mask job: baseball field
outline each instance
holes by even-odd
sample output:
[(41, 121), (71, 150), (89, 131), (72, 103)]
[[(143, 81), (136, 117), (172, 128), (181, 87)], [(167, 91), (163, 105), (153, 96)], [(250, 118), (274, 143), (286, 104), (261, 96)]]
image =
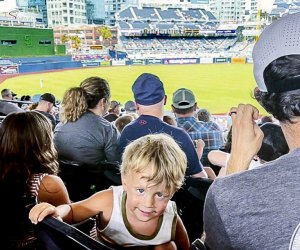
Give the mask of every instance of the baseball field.
[(255, 82), (252, 71), (253, 64), (198, 64), (196, 65), (164, 65), (130, 66), (107, 67), (87, 68), (44, 73), (20, 75), (5, 80), (1, 84), (1, 89), (5, 88), (9, 88), (19, 95), (17, 97), (27, 94), (31, 95), (49, 92), (53, 93), (57, 99), (62, 99), (64, 92), (71, 87), (78, 86), (83, 79), (92, 76), (98, 76), (107, 80), (110, 84), (112, 96), (112, 100), (117, 100), (123, 103), (133, 98), (131, 87), (135, 79), (142, 73), (152, 73), (160, 77), (164, 85), (168, 99), (165, 110), (170, 110), (172, 95), (175, 90), (182, 87), (190, 89), (195, 93), (199, 108), (207, 108), (212, 114), (227, 113), (230, 107), (238, 105), (240, 103), (250, 103), (259, 108), (262, 115), (266, 113), (252, 97), (251, 93), (255, 86)]

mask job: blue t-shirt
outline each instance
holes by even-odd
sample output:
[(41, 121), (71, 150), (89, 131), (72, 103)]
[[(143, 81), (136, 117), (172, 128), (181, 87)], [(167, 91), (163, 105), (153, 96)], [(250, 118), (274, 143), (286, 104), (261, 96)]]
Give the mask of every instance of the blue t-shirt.
[(160, 119), (156, 117), (147, 115), (141, 115), (140, 117), (129, 124), (122, 131), (119, 143), (119, 151), (121, 156), (125, 148), (130, 142), (141, 137), (145, 135), (159, 133), (164, 133), (172, 136), (174, 140), (178, 143), (181, 148), (185, 153), (187, 158), (187, 167), (186, 176), (187, 176), (199, 173), (203, 170), (202, 165), (199, 160), (198, 156), (192, 141), (187, 132), (180, 128), (175, 127), (168, 124), (164, 122)]

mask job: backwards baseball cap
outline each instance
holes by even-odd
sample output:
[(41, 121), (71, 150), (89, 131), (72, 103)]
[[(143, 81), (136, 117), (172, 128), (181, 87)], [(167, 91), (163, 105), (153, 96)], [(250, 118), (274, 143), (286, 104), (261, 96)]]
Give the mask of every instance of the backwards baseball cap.
[(195, 102), (195, 97), (192, 91), (184, 88), (181, 88), (174, 92), (172, 102), (173, 102), (173, 106), (178, 109), (185, 109), (193, 107), (195, 105), (196, 101)]
[(165, 96), (165, 92), (164, 89), (163, 84), (158, 77), (152, 74), (148, 73), (144, 73), (138, 77), (135, 81), (132, 87), (132, 89), (136, 103), (147, 106), (149, 105), (153, 105), (162, 101)]
[(300, 12), (292, 14), (289, 14), (275, 21), (265, 29), (261, 34), (258, 40), (253, 49), (254, 76), (258, 87), (260, 91), (274, 93), (278, 93), (298, 89), (300, 89), (300, 82), (299, 77), (295, 78), (286, 79), (279, 81), (266, 84), (263, 75), (264, 71), (269, 64), (273, 61), (283, 56), (292, 55), (300, 55)]
[(137, 109), (135, 103), (131, 100), (130, 100), (126, 102), (124, 106), (125, 111), (130, 112), (135, 112)]
[(56, 107), (55, 99), (54, 95), (53, 95), (50, 93), (44, 93), (44, 94), (40, 96), (40, 100), (42, 100), (47, 101), (51, 103)]

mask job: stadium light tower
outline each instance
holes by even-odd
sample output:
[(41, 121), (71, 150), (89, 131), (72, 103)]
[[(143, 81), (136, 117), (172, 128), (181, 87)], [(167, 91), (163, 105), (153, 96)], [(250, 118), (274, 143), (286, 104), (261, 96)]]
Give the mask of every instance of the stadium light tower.
[(259, 3), (257, 6), (257, 25), (256, 29), (257, 29), (256, 41), (258, 40), (260, 35), (261, 29), (261, 9)]
[(272, 10), (275, 0), (257, 0), (257, 33), (256, 39), (257, 41), (259, 37), (261, 32), (261, 19), (262, 13), (270, 13), (271, 9)]

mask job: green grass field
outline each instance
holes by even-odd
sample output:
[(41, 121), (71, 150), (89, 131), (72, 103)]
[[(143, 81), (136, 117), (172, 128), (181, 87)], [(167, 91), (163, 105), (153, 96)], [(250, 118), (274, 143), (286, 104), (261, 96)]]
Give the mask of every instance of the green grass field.
[[(199, 108), (207, 108), (212, 113), (227, 113), (231, 106), (235, 106), (241, 103), (251, 103), (260, 109), (261, 113), (266, 113), (251, 96), (251, 92), (255, 86), (255, 82), (252, 71), (253, 64), (199, 64), (197, 65), (161, 65), (104, 67), (69, 70), (47, 73), (22, 75), (5, 80), (1, 85), (1, 89), (6, 88), (10, 88), (20, 97), (25, 94), (33, 94), (49, 92), (53, 93), (58, 99), (62, 99), (64, 92), (71, 87), (78, 86), (83, 79), (92, 76), (98, 76), (107, 80), (111, 86), (112, 100), (118, 100), (124, 103), (128, 100), (133, 98), (131, 87), (135, 79), (142, 73), (146, 72), (158, 75), (164, 84), (166, 92), (168, 96), (168, 101), (165, 109), (170, 110), (171, 101), (173, 92), (179, 88), (183, 87), (191, 89), (195, 94)], [(43, 81), (43, 85), (41, 89), (40, 82), (41, 78)]]

